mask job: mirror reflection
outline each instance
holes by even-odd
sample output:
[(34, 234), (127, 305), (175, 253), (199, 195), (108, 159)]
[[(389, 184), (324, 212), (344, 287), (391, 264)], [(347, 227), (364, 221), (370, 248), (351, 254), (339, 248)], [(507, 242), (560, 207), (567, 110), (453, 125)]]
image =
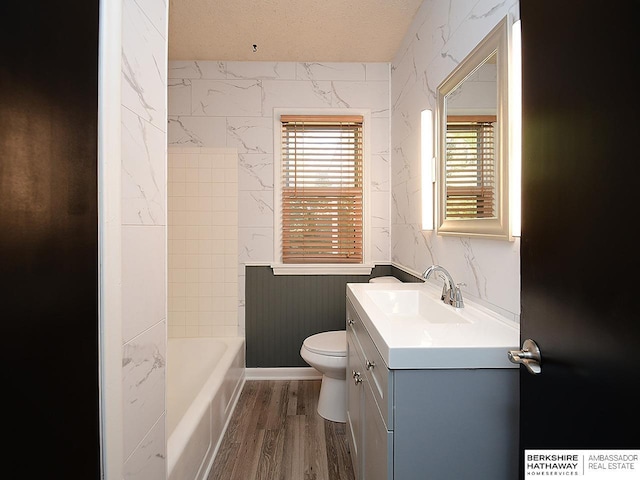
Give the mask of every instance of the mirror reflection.
[(449, 219), (492, 218), (496, 218), (495, 197), (495, 177), (496, 165), (495, 132), (497, 128), (497, 87), (496, 54), (494, 53), (446, 97), (446, 145), (445, 172), (447, 195), (445, 209), (445, 218)]
[(508, 120), (507, 19), (505, 18), (456, 68), (439, 87), (438, 92), (438, 233), (442, 235), (480, 236), (490, 238), (510, 239), (508, 215)]

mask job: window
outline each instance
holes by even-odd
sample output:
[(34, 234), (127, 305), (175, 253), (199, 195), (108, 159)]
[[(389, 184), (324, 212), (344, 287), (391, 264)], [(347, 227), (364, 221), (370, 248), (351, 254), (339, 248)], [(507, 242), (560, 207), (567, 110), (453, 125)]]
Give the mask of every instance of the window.
[(281, 115), (281, 260), (283, 264), (363, 264), (363, 184), (363, 117), (359, 115)]
[(449, 116), (447, 119), (445, 173), (446, 189), (446, 219), (491, 218), (496, 218), (495, 198), (496, 194), (496, 158), (494, 144), (494, 125), (496, 121), (496, 116)]

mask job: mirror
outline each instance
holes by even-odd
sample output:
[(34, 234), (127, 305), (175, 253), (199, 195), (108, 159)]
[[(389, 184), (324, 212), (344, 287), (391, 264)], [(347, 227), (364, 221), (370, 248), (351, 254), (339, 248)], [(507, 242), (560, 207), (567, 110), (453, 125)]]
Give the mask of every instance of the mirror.
[(478, 237), (510, 240), (508, 166), (509, 158), (508, 75), (508, 19), (506, 16), (438, 87), (437, 123), (438, 215), (437, 234)]

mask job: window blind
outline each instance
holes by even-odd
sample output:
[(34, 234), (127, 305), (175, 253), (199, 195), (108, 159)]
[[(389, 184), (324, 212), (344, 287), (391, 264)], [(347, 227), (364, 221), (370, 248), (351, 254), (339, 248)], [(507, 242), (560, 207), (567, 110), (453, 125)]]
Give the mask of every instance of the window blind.
[(470, 117), (451, 117), (447, 118), (445, 179), (446, 183), (446, 218), (451, 219), (459, 218), (463, 219), (476, 218), (494, 218), (496, 214), (495, 200), (496, 196), (496, 163), (494, 143), (494, 127), (495, 117), (474, 118)]
[(362, 116), (303, 116), (281, 115), (282, 130), (282, 263), (362, 263), (363, 255), (363, 165)]

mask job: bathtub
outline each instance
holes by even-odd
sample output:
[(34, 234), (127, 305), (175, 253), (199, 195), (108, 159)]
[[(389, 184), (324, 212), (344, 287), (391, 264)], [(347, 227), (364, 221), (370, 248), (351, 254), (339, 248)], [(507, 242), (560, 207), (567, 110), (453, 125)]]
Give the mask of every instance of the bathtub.
[(169, 338), (167, 348), (166, 431), (168, 436), (167, 447), (167, 471), (169, 480), (179, 480), (206, 479), (210, 469), (245, 380), (245, 358), (244, 339), (239, 337), (218, 337), (216, 338)]

